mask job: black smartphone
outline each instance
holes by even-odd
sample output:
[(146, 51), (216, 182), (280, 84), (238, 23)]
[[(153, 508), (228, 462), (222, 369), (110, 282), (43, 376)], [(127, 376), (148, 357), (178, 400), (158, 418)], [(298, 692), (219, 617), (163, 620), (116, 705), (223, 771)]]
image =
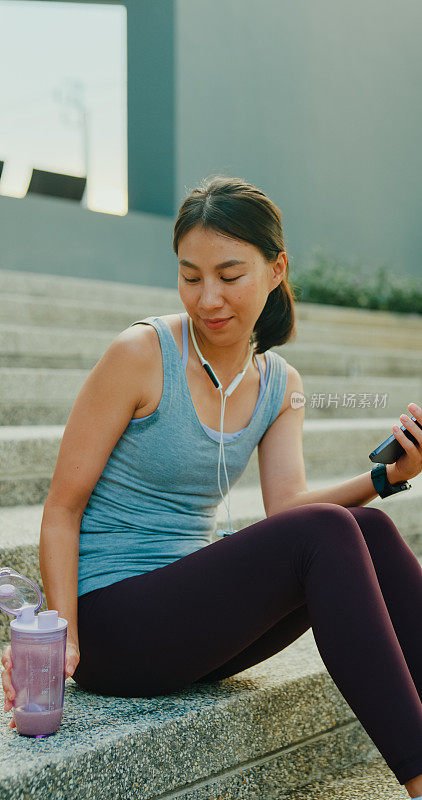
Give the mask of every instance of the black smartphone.
[[(369, 458), (374, 462), (388, 464), (396, 462), (401, 455), (406, 452), (392, 433), (391, 435), (374, 450), (369, 454)], [(403, 424), (399, 426), (405, 433), (405, 434), (414, 444), (418, 444), (416, 438), (410, 433), (406, 427)], [(409, 414), (408, 415), (422, 430), (422, 425), (417, 421), (413, 415)]]

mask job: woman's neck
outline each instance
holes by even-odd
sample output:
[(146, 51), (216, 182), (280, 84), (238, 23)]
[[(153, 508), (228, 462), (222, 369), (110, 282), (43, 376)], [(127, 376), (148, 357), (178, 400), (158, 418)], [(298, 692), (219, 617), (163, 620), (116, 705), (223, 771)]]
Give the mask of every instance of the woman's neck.
[[(222, 383), (229, 382), (244, 368), (249, 358), (251, 345), (249, 339), (240, 341), (227, 345), (214, 345), (202, 337), (200, 333), (193, 322), (193, 329), (197, 345), (204, 359), (209, 362), (219, 379)], [(192, 346), (199, 363), (201, 362), (195, 350), (192, 340)]]

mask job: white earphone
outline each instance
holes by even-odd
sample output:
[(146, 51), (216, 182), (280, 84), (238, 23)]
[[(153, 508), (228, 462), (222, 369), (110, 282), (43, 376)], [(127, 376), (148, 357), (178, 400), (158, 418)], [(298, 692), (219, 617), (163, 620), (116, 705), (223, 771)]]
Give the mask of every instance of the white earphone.
[[(230, 396), (240, 383), (244, 376), (253, 356), (253, 344), (251, 341), (250, 353), (246, 364), (242, 371), (238, 374), (230, 384), (223, 396), (222, 385), (209, 364), (202, 355), (198, 347), (194, 333), (192, 320), (189, 316), (189, 321), (190, 331), (194, 347), (200, 359), (202, 365), (213, 383), (220, 392), (221, 400), (220, 439), (220, 443), (218, 467), (218, 482), (219, 490), (227, 511), (229, 527), (229, 530), (217, 529), (217, 535), (221, 536), (225, 536), (235, 532), (232, 525), (230, 510), (230, 490), (224, 454), (223, 433), (223, 423), (226, 399)], [(221, 452), (223, 456), (223, 462), (228, 492), (228, 506), (221, 489), (220, 476), (220, 468)]]

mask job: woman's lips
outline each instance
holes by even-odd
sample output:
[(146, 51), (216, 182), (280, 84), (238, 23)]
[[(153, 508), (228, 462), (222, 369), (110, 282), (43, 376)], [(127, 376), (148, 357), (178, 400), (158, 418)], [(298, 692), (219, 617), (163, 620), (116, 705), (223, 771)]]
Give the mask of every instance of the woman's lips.
[(207, 327), (211, 329), (217, 329), (222, 327), (225, 326), (232, 317), (231, 317), (220, 320), (207, 320), (205, 319), (203, 320)]

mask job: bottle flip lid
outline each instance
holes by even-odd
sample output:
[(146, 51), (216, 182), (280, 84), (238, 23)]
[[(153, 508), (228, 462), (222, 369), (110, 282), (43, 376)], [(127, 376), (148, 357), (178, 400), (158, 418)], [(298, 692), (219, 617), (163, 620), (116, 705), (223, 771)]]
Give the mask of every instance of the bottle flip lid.
[(41, 606), (44, 598), (38, 585), (30, 579), (23, 575), (8, 567), (0, 568), (0, 608), (7, 613), (17, 616), (20, 616), (25, 607), (31, 606), (35, 614)]

